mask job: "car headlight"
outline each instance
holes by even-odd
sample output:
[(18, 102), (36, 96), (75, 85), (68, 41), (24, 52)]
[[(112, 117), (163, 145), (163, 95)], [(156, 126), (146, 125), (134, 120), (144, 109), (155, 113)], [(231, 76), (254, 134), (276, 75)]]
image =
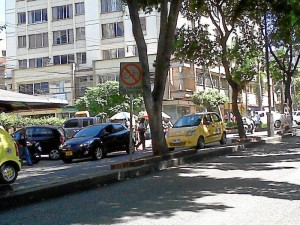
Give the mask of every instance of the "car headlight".
[(92, 143), (92, 141), (90, 141), (80, 144), (80, 147), (87, 147), (91, 145)]
[(195, 134), (196, 130), (189, 130), (186, 134), (186, 136), (193, 136)]

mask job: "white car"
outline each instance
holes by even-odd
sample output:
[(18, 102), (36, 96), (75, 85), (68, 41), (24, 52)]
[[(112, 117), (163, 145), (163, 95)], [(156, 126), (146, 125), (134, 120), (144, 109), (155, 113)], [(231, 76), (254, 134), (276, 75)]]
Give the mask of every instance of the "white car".
[(293, 114), (293, 122), (294, 120), (296, 124), (299, 125), (300, 125), (300, 111), (294, 111)]
[[(272, 112), (271, 112), (273, 116), (274, 123), (274, 127), (277, 128), (279, 128), (281, 125), (281, 121), (282, 115), (280, 113)], [(265, 111), (255, 111), (255, 115), (256, 113), (259, 117), (262, 124), (267, 124), (267, 113), (269, 112)]]

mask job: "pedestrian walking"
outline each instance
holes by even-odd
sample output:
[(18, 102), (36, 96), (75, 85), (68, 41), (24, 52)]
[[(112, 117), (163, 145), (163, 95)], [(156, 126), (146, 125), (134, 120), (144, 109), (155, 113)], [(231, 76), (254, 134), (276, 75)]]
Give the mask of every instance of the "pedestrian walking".
[(145, 150), (145, 135), (146, 129), (145, 118), (142, 118), (139, 123), (138, 130), (139, 138), (139, 142), (135, 145), (137, 146), (135, 146), (137, 150), (139, 146), (142, 145), (142, 150)]
[(16, 137), (16, 139), (18, 147), (20, 160), (23, 165), (23, 160), (25, 154), (27, 165), (31, 166), (33, 165), (30, 156), (29, 151), (27, 147), (27, 140), (28, 140), (26, 132), (26, 128), (24, 126), (21, 130), (20, 134)]

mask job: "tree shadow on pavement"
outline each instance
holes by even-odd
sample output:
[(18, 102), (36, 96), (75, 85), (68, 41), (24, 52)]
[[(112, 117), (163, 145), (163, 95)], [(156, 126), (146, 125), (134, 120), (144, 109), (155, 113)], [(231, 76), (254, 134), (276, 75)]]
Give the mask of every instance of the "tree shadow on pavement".
[[(292, 143), (284, 140), (275, 144), (268, 144), (229, 155), (210, 159), (194, 164), (185, 165), (178, 168), (170, 169), (149, 175), (112, 184), (85, 192), (54, 199), (39, 203), (36, 207), (25, 215), (23, 209), (16, 209), (12, 210), (16, 217), (22, 216), (21, 222), (26, 217), (37, 215), (44, 215), (43, 221), (38, 221), (42, 224), (51, 224), (45, 213), (49, 203), (59, 201), (55, 207), (51, 207), (51, 213), (55, 215), (60, 224), (119, 224), (139, 218), (161, 219), (173, 217), (177, 213), (182, 211), (199, 213), (204, 210), (225, 211), (232, 207), (221, 201), (211, 203), (205, 201), (205, 197), (227, 194), (256, 196), (275, 199), (291, 200), (300, 200), (300, 185), (283, 180), (273, 179), (268, 174), (299, 169), (300, 149), (297, 142)], [(77, 203), (72, 205), (70, 198)], [(5, 221), (8, 225), (11, 221)], [(62, 209), (66, 210), (63, 214)]]

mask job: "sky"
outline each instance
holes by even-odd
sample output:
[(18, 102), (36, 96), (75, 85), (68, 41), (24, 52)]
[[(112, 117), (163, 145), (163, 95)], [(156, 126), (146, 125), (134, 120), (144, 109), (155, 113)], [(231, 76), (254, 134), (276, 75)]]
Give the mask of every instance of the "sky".
[[(4, 25), (5, 23), (5, 0), (0, 0), (0, 25)], [(5, 42), (4, 40), (0, 40), (0, 50), (6, 49), (5, 48)], [(0, 34), (0, 39), (5, 39), (5, 33), (2, 31)]]

